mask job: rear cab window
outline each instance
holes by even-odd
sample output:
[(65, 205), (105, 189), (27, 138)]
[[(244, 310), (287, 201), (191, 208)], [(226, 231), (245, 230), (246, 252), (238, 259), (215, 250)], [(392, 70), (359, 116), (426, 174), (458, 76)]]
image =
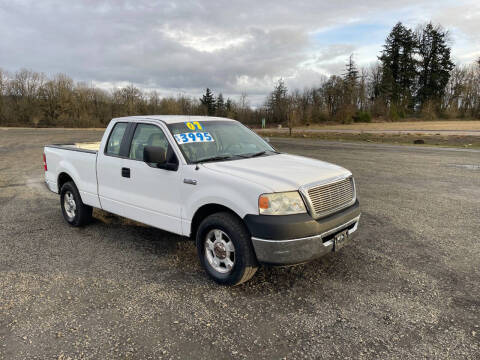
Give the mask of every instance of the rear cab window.
[(108, 155), (116, 156), (120, 156), (121, 144), (128, 125), (129, 124), (124, 122), (120, 122), (115, 124), (110, 134), (107, 144), (105, 152)]

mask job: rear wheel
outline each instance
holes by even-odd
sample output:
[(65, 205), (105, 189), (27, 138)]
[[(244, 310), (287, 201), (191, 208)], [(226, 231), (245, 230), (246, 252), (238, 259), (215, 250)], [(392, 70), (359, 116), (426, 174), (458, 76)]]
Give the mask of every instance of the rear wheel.
[(73, 182), (67, 182), (62, 186), (60, 194), (60, 201), (63, 215), (66, 221), (71, 225), (76, 227), (85, 225), (91, 221), (92, 217), (92, 213), (93, 209), (89, 206), (84, 204), (81, 199), (80, 195), (76, 186)]
[(255, 273), (258, 267), (256, 259), (249, 234), (241, 220), (234, 215), (226, 212), (211, 214), (201, 222), (196, 235), (196, 240), (197, 250), (200, 260), (208, 275), (220, 284), (231, 285), (236, 285), (244, 282), (250, 279)]

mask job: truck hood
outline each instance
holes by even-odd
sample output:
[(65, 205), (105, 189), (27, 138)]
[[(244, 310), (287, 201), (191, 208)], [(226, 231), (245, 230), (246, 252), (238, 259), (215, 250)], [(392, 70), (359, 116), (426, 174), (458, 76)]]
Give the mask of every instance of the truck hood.
[(305, 157), (287, 154), (277, 154), (279, 155), (264, 156), (252, 158), (212, 163), (205, 163), (204, 166), (211, 170), (227, 174), (250, 181), (271, 189), (272, 192), (297, 190), (300, 186), (318, 181), (321, 181), (347, 174), (351, 174), (348, 170), (336, 165), (322, 161)]

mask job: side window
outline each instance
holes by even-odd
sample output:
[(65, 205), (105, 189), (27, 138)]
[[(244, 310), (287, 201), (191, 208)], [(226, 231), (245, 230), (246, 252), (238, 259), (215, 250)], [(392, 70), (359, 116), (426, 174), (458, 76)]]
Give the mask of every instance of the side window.
[(138, 160), (143, 161), (143, 152), (145, 146), (153, 146), (162, 147), (166, 154), (168, 147), (168, 141), (162, 130), (158, 127), (154, 125), (146, 124), (138, 124), (135, 130), (130, 149), (129, 156), (130, 159)]
[(112, 155), (119, 156), (120, 152), (120, 149), (123, 137), (127, 128), (128, 123), (118, 122), (114, 127), (110, 135), (107, 143), (106, 154), (108, 155)]

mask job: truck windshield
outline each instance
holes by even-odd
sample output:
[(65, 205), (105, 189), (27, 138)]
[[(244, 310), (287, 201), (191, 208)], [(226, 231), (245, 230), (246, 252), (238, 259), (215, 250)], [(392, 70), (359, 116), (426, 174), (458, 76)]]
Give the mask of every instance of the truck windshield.
[(194, 163), (218, 161), (229, 160), (259, 156), (267, 156), (277, 153), (269, 144), (251, 130), (239, 123), (234, 121), (220, 121), (195, 121), (169, 124), (168, 127), (171, 132), (188, 163)]

